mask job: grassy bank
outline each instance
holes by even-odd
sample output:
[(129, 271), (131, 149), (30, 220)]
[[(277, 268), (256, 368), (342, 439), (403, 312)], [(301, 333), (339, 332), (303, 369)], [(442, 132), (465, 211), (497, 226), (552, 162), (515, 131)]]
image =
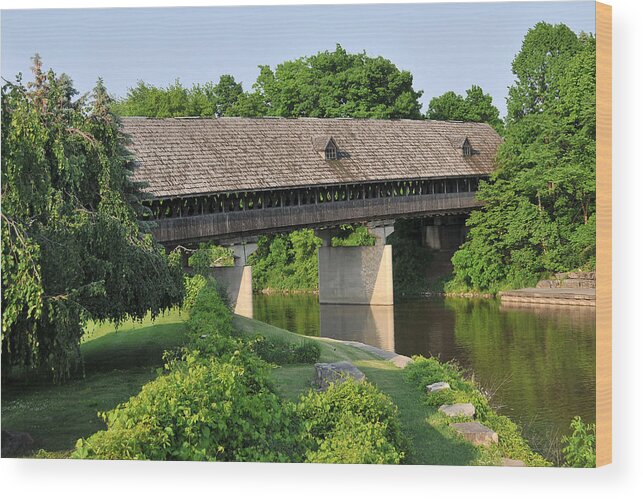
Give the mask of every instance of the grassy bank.
[(164, 351), (173, 349), (182, 344), (185, 336), (184, 317), (174, 310), (152, 322), (149, 318), (142, 322), (127, 322), (116, 330), (112, 324), (89, 325), (86, 339), (81, 346), (85, 364), (85, 378), (78, 377), (62, 385), (52, 385), (49, 378), (40, 382), (20, 383), (2, 386), (2, 428), (27, 432), (34, 438), (36, 448), (65, 453), (71, 451), (78, 438), (86, 437), (106, 426), (96, 413), (109, 410), (138, 393), (143, 385), (156, 377), (156, 370), (163, 365), (162, 356)]
[[(405, 379), (405, 371), (370, 353), (343, 343), (321, 338), (309, 338), (305, 341), (312, 341), (321, 345), (321, 362), (349, 361), (356, 365), (377, 388), (390, 397), (398, 407), (403, 430), (408, 439), (410, 447), (407, 462), (411, 464), (478, 465), (500, 465), (502, 457), (525, 458), (528, 464), (543, 465), (545, 461), (527, 451), (528, 447), (515, 428), (495, 428), (506, 445), (487, 448), (476, 447), (458, 437), (449, 426), (450, 420), (438, 412), (436, 404), (431, 406), (421, 387)], [(294, 401), (311, 388), (314, 375), (314, 365), (286, 365), (273, 369), (272, 376), (278, 392), (283, 397)], [(295, 343), (302, 342), (302, 336), (258, 321), (236, 316), (235, 325), (246, 337), (251, 338), (259, 334), (265, 337)]]
[[(142, 386), (156, 377), (165, 350), (175, 349), (186, 341), (185, 317), (175, 312), (158, 319), (153, 324), (149, 319), (140, 323), (123, 324), (118, 331), (108, 325), (90, 326), (87, 340), (82, 344), (87, 376), (60, 386), (42, 384), (5, 387), (2, 394), (2, 423), (4, 428), (30, 432), (38, 447), (62, 457), (69, 455), (76, 441), (106, 427), (96, 413), (109, 410), (140, 392)], [(513, 457), (502, 448), (483, 449), (474, 446), (456, 436), (449, 426), (450, 421), (429, 404), (423, 390), (408, 380), (404, 370), (368, 352), (343, 343), (321, 338), (306, 338), (305, 342), (312, 342), (320, 346), (321, 362), (350, 361), (366, 374), (366, 378), (397, 405), (402, 430), (408, 442), (406, 462), (410, 464), (479, 465), (497, 465), (502, 457)], [(294, 403), (312, 387), (315, 367), (311, 364), (284, 364), (271, 370), (270, 377), (278, 396)], [(233, 327), (245, 338), (252, 339), (259, 335), (272, 340), (298, 345), (305, 343), (300, 335), (254, 320), (236, 316)]]

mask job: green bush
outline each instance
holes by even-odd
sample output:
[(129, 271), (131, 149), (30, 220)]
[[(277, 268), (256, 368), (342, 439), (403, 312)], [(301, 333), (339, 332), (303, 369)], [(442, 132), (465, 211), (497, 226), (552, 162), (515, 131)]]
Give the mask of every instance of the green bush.
[(348, 412), (343, 412), (335, 427), (321, 443), (316, 450), (309, 451), (306, 455), (306, 462), (325, 463), (334, 463), (349, 464), (353, 463), (370, 464), (399, 464), (403, 459), (404, 453), (399, 451), (386, 437), (387, 426), (382, 422), (368, 423), (362, 418)]
[(284, 406), (266, 384), (265, 364), (254, 356), (238, 354), (224, 362), (213, 358), (205, 359), (198, 355), (189, 355), (169, 368), (170, 372), (145, 385), (139, 394), (113, 410), (102, 415), (108, 428), (78, 442), (73, 457), (105, 459), (196, 460), (223, 461), (255, 461), (288, 462), (301, 452), (294, 451), (298, 444), (294, 441), (293, 420), (289, 406)]
[(562, 437), (563, 448), (562, 451), (567, 465), (573, 467), (596, 467), (596, 428), (595, 424), (584, 424), (579, 415), (571, 421), (570, 427), (572, 431), (571, 435)]
[(321, 347), (316, 342), (308, 341), (304, 341), (295, 347), (294, 353), (294, 357), (295, 363), (300, 363), (311, 364), (316, 362), (319, 360), (321, 353)]
[(349, 378), (340, 384), (332, 383), (326, 391), (322, 392), (311, 391), (300, 399), (296, 411), (303, 424), (309, 450), (306, 455), (307, 461), (332, 462), (369, 463), (380, 462), (384, 463), (401, 462), (404, 457), (405, 444), (398, 416), (397, 408), (389, 398), (367, 382), (357, 382)]
[(308, 364), (316, 362), (319, 358), (321, 353), (321, 348), (316, 343), (309, 341), (304, 341), (298, 344), (293, 343), (280, 339), (267, 338), (260, 336), (253, 341), (252, 346), (254, 352), (261, 358), (267, 362), (274, 364), (281, 365), (304, 363)]
[(196, 301), (198, 295), (202, 288), (206, 285), (207, 281), (206, 277), (200, 274), (197, 274), (193, 276), (185, 276), (184, 278), (185, 294), (183, 304), (183, 309), (189, 311), (192, 309)]
[(233, 333), (232, 318), (232, 314), (221, 294), (218, 290), (214, 281), (209, 281), (199, 292), (190, 311), (190, 317), (188, 321), (189, 334), (192, 341), (198, 341), (203, 336), (212, 336), (217, 335), (225, 337), (231, 337)]

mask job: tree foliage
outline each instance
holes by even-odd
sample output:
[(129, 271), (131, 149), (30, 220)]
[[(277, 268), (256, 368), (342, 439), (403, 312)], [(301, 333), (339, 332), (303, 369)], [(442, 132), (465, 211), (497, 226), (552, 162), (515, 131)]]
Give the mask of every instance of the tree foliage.
[(467, 242), (454, 256), (455, 279), (451, 284), (452, 290), (461, 287), (489, 290), (534, 284), (542, 274), (595, 267), (595, 39), (589, 35), (577, 36), (565, 26), (539, 23), (527, 33), (520, 53), (516, 57), (512, 67), (517, 79), (508, 96), (508, 120), (504, 140), (498, 152), (499, 167), (488, 182), (481, 183), (478, 198), (486, 203), (483, 209), (473, 213), (467, 222), (471, 228)]
[(203, 117), (222, 116), (232, 107), (243, 93), (242, 85), (229, 75), (222, 75), (217, 84), (210, 82), (203, 84), (195, 84), (190, 88), (184, 87), (178, 79), (172, 84), (166, 87), (159, 87), (140, 81), (137, 86), (129, 89), (126, 98), (113, 104), (113, 111), (117, 114), (124, 116), (141, 116), (162, 118), (171, 117), (199, 116)]
[(421, 104), (418, 100), (422, 93), (413, 89), (413, 78), (410, 72), (398, 69), (391, 61), (382, 57), (370, 57), (364, 53), (350, 54), (338, 44), (334, 52), (327, 51), (278, 64), (274, 70), (267, 66), (260, 66), (260, 73), (251, 92), (246, 94), (229, 110), (228, 115), (245, 116), (317, 117), (334, 118), (342, 117), (365, 118), (408, 118), (419, 119)]
[(33, 81), (24, 86), (19, 75), (16, 83), (7, 83), (2, 90), (2, 366), (5, 371), (13, 367), (46, 367), (57, 381), (67, 376), (80, 356), (78, 347), (85, 319), (122, 321), (125, 317), (143, 318), (149, 310), (153, 316), (181, 301), (183, 290), (180, 263), (175, 255), (168, 257), (139, 226), (136, 220), (142, 209), (140, 187), (129, 180), (132, 164), (117, 122), (109, 110), (109, 97), (100, 79), (91, 95), (75, 99), (76, 92), (69, 77), (42, 70), (40, 57), (33, 58)]
[(263, 236), (259, 238), (257, 251), (250, 256), (249, 264), (253, 265), (253, 288), (259, 290), (265, 289), (280, 290), (306, 290), (311, 291), (317, 289), (318, 285), (317, 250), (321, 244), (321, 240), (315, 235), (313, 230), (306, 229), (284, 234), (280, 234), (269, 236)]
[(448, 91), (440, 96), (431, 99), (426, 115), (427, 119), (440, 120), (454, 120), (484, 123), (488, 123), (499, 132), (503, 129), (503, 124), (500, 118), (498, 109), (493, 105), (491, 95), (484, 93), (481, 87), (474, 85), (466, 91), (466, 97), (459, 95), (452, 91)]

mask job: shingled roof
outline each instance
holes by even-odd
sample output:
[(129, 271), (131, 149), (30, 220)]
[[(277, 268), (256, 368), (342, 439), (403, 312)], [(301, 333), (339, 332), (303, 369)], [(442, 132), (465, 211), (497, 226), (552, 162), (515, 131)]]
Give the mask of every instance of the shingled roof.
[[(289, 119), (279, 118), (170, 118), (164, 119), (128, 117), (122, 119), (124, 131), (130, 138), (129, 150), (135, 155), (137, 164), (133, 179), (148, 182), (147, 191), (158, 197), (186, 196), (221, 192), (270, 189), (393, 180), (486, 175), (493, 171), (495, 154), (501, 140), (498, 134), (487, 124), (423, 120), (328, 119), (310, 118)], [(332, 137), (337, 145), (340, 160), (325, 160), (316, 150), (318, 137)], [(475, 152), (471, 157), (465, 157), (456, 145), (464, 137), (468, 138)]]

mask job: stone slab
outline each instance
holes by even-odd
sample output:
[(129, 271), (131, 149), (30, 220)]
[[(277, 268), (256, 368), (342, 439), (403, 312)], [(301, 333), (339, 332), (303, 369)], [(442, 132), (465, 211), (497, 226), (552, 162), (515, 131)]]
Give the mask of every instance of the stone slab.
[(551, 304), (589, 306), (596, 307), (596, 289), (592, 288), (525, 288), (520, 290), (504, 291), (499, 293), (503, 303), (509, 302), (539, 304)]
[(459, 434), (468, 441), (476, 445), (487, 446), (498, 443), (498, 437), (497, 433), (487, 427), (476, 421), (476, 422), (453, 423), (449, 425)]
[(475, 414), (475, 407), (470, 403), (457, 403), (459, 404), (448, 405), (444, 405), (440, 406), (438, 410), (442, 413), (450, 417), (458, 417), (462, 416), (467, 417), (473, 417)]
[(428, 394), (448, 389), (450, 389), (450, 385), (446, 382), (440, 381), (426, 386), (427, 392)]
[(521, 460), (506, 458), (502, 458), (501, 461), (501, 466), (510, 467), (524, 467), (525, 463)]
[(315, 379), (315, 383), (320, 389), (325, 390), (332, 382), (341, 383), (349, 377), (360, 382), (366, 379), (364, 374), (356, 367), (352, 363), (345, 361), (333, 363), (316, 363), (315, 366), (316, 374)]
[(390, 362), (401, 369), (407, 366), (412, 360), (410, 357), (399, 354), (395, 352), (387, 351), (377, 347), (356, 341), (331, 339), (331, 340), (340, 342), (360, 349)]

